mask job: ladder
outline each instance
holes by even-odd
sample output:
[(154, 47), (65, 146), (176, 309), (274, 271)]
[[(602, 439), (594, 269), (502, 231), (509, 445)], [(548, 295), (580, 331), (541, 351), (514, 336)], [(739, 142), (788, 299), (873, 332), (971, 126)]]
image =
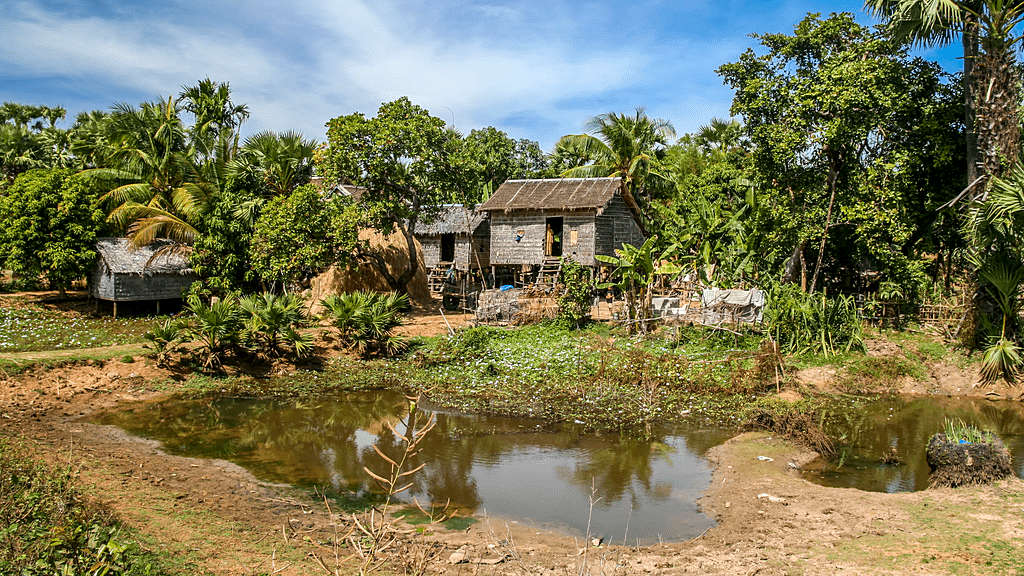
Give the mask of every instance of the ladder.
[(550, 292), (558, 282), (561, 276), (561, 258), (548, 258), (544, 259), (535, 282), (536, 286)]

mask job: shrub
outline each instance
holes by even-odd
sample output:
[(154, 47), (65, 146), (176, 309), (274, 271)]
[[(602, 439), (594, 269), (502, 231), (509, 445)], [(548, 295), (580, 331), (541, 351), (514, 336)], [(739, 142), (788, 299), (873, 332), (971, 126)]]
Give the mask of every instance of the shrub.
[(154, 349), (157, 354), (157, 365), (162, 367), (166, 364), (167, 356), (173, 349), (183, 336), (182, 332), (183, 324), (179, 321), (174, 321), (167, 319), (160, 325), (145, 333), (143, 337), (149, 342), (146, 347)]
[(304, 357), (314, 348), (312, 335), (302, 334), (297, 330), (309, 324), (309, 318), (305, 310), (305, 302), (299, 297), (293, 294), (281, 294), (263, 293), (239, 298), (239, 308), (243, 318), (241, 338), (244, 346), (252, 352), (266, 351), (269, 356), (280, 356), (284, 351), (284, 346), (291, 347), (297, 357)]
[(571, 259), (562, 257), (562, 267), (563, 283), (565, 288), (558, 300), (558, 320), (569, 327), (577, 327), (589, 316), (590, 306), (590, 298), (592, 286), (588, 269)]
[(355, 350), (363, 357), (376, 353), (392, 355), (402, 352), (408, 348), (408, 340), (392, 332), (403, 323), (401, 311), (409, 307), (409, 299), (407, 295), (393, 292), (386, 294), (360, 291), (346, 294), (332, 295), (321, 301), (331, 317), (331, 324), (339, 331), (339, 337), (343, 344)]
[(194, 316), (190, 321), (188, 333), (190, 339), (199, 343), (201, 351), (205, 352), (204, 367), (208, 369), (221, 366), (221, 356), (228, 346), (238, 340), (241, 328), (238, 299), (230, 296), (208, 304), (202, 301), (198, 296), (190, 295), (186, 307)]
[(786, 284), (770, 289), (764, 315), (770, 336), (777, 342), (782, 352), (791, 354), (816, 353), (832, 355), (857, 349), (864, 350), (862, 322), (857, 316), (854, 298), (846, 296), (838, 296), (830, 298), (823, 294), (807, 294), (794, 284)]

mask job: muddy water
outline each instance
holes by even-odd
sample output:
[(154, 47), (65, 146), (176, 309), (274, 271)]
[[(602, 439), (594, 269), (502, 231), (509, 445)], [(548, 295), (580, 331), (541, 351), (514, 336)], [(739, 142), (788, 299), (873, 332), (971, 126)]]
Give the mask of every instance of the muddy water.
[[(646, 441), (579, 433), (570, 428), (545, 429), (535, 421), (436, 412), (437, 427), (428, 434), (413, 466), (425, 463), (424, 469), (410, 477), (414, 485), (403, 496), (408, 500), (414, 497), (424, 506), (451, 501), (451, 509), (514, 520), (579, 536), (588, 533), (621, 543), (677, 541), (697, 536), (715, 523), (694, 504), (710, 483), (711, 467), (702, 454), (731, 435), (726, 429), (674, 429)], [(99, 417), (98, 423), (112, 424), (137, 435), (161, 441), (168, 452), (195, 457), (224, 459), (240, 464), (264, 480), (308, 487), (329, 487), (335, 492), (362, 495), (374, 489), (363, 466), (385, 477), (389, 469), (373, 448), (374, 444), (394, 459), (401, 450), (401, 442), (386, 424), (405, 434), (401, 420), (407, 415), (408, 403), (400, 394), (362, 393), (315, 400), (221, 399), (140, 405)]]
[[(1014, 468), (1018, 476), (1024, 476), (1024, 404), (1010, 401), (989, 401), (982, 399), (930, 397), (867, 399), (835, 405), (826, 424), (827, 431), (840, 442), (840, 457), (834, 462), (815, 461), (803, 474), (807, 479), (827, 486), (856, 488), (889, 493), (922, 490), (928, 487), (929, 471), (925, 454), (927, 444), (932, 435), (941, 431), (947, 418), (957, 419), (995, 432), (1011, 451)], [(899, 465), (883, 464), (881, 458), (893, 448), (903, 463)]]

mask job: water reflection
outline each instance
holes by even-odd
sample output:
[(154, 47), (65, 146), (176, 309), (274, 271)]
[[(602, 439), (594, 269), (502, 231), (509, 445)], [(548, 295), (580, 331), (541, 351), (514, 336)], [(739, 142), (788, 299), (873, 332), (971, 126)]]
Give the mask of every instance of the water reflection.
[[(534, 421), (482, 416), (437, 413), (437, 422), (411, 466), (427, 463), (413, 478), (406, 498), (416, 497), (423, 505), (450, 502), (453, 507), (466, 511), (513, 518), (583, 534), (592, 511), (591, 532), (621, 542), (628, 530), (629, 543), (680, 540), (695, 536), (714, 523), (698, 511), (695, 503), (710, 481), (711, 467), (701, 456), (728, 436), (727, 430), (668, 430), (653, 441), (580, 434), (570, 428), (547, 430)], [(385, 393), (357, 393), (319, 400), (271, 400), (226, 398), (138, 405), (97, 418), (99, 423), (116, 425), (134, 434), (162, 441), (167, 452), (204, 458), (221, 458), (240, 464), (264, 480), (307, 486), (333, 486), (336, 490), (360, 493), (375, 489), (362, 467), (386, 477), (389, 467), (374, 451), (373, 444), (395, 459), (404, 447), (387, 424), (402, 432), (409, 404), (402, 395)]]
[[(866, 400), (834, 405), (826, 429), (846, 446), (838, 462), (817, 462), (804, 474), (808, 479), (827, 486), (852, 487), (870, 491), (895, 492), (922, 490), (928, 487), (929, 473), (925, 453), (927, 443), (932, 435), (942, 430), (946, 418), (958, 418), (969, 424), (994, 431), (1011, 451), (1014, 467), (1018, 476), (1024, 475), (1024, 407), (1018, 402), (938, 397), (909, 397)], [(892, 448), (905, 463), (897, 466), (881, 464), (881, 457)]]

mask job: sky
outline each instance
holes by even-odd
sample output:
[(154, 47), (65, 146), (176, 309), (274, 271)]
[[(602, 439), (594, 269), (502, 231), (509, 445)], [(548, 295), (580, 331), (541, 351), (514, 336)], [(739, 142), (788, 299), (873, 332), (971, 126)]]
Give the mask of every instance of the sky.
[[(679, 134), (695, 131), (714, 117), (728, 117), (732, 93), (714, 70), (757, 44), (751, 33), (788, 33), (809, 12), (852, 11), (863, 25), (876, 23), (858, 1), (786, 0), (673, 0), (599, 1), (401, 0), (382, 2), (355, 0), (134, 0), (0, 0), (0, 101), (64, 106), (69, 112), (66, 128), (77, 112), (167, 98), (207, 77), (230, 85), (234, 102), (248, 104), (251, 114), (242, 132), (298, 130), (308, 137), (323, 140), (328, 119), (357, 111), (372, 117), (381, 103), (405, 96), (463, 132), (492, 125), (514, 138), (534, 139), (547, 151), (561, 135), (581, 133), (588, 118), (607, 112), (631, 113), (642, 105), (649, 116), (671, 121)], [(954, 47), (916, 51), (953, 72), (962, 68)]]

